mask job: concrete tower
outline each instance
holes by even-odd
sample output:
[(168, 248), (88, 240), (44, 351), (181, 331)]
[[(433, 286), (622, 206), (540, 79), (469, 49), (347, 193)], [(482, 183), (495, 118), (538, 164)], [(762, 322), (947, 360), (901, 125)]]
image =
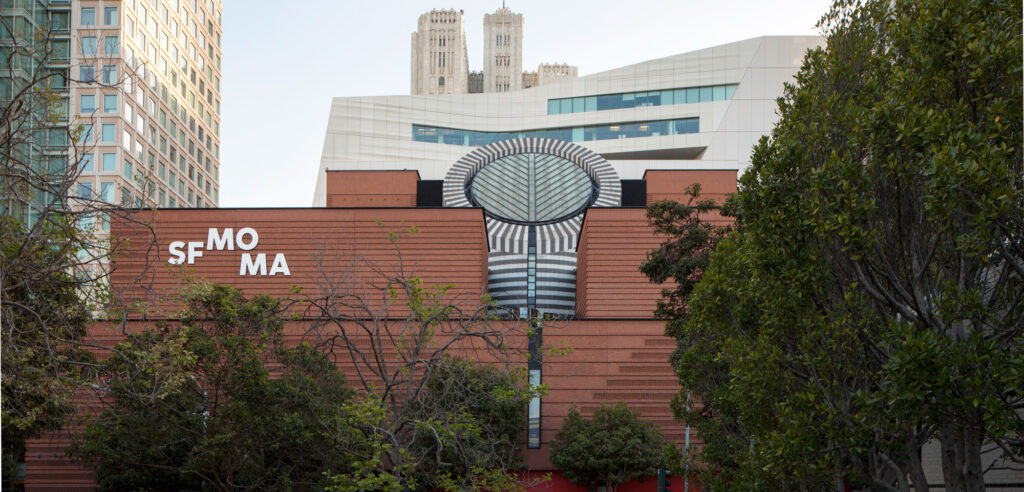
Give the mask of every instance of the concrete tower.
[(522, 82), (523, 30), (524, 22), (522, 14), (514, 13), (504, 6), (492, 14), (485, 14), (483, 23), (484, 39), (483, 92), (504, 92), (522, 89)]
[(468, 89), (468, 63), (462, 11), (448, 10), (433, 10), (420, 16), (418, 22), (418, 30), (411, 35), (411, 94), (416, 95), (439, 94), (465, 94)]

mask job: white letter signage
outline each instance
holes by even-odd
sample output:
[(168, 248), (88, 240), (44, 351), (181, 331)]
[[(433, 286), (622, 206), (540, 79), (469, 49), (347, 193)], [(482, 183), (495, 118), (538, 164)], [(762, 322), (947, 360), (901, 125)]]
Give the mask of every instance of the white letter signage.
[[(259, 242), (259, 233), (251, 227), (242, 227), (235, 232), (235, 228), (226, 228), (222, 230), (212, 227), (208, 229), (205, 245), (202, 241), (174, 241), (169, 243), (168, 250), (170, 257), (167, 262), (172, 265), (179, 265), (185, 263), (192, 265), (196, 263), (196, 259), (204, 256), (203, 251), (234, 251), (236, 247), (244, 251), (250, 251), (256, 248)], [(268, 274), (267, 259), (267, 253), (256, 253), (255, 257), (249, 253), (242, 253), (240, 257), (239, 276), (272, 276), (280, 274), (286, 276), (292, 275), (284, 253), (275, 253)]]

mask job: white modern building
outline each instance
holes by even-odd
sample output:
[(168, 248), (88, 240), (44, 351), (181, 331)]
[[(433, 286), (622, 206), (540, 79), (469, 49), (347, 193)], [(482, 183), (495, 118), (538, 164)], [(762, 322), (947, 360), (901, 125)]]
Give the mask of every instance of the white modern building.
[(744, 169), (749, 163), (751, 150), (760, 137), (768, 133), (778, 117), (776, 99), (782, 95), (784, 84), (793, 80), (807, 49), (820, 45), (824, 39), (814, 36), (761, 37), (634, 64), (620, 68), (516, 91), (473, 94), (411, 95), (336, 98), (332, 101), (313, 204), (325, 207), (327, 170), (418, 170), (421, 180), (443, 180), (451, 165), (476, 148), (494, 142), (522, 137), (540, 137), (575, 142), (608, 160), (622, 180), (639, 179), (648, 169)]

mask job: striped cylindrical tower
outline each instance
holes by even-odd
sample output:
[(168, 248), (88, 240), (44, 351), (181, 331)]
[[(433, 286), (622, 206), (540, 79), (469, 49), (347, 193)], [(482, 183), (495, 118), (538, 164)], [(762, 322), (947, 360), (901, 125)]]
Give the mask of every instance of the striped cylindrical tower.
[(447, 173), (444, 184), (444, 204), (448, 207), (481, 207), (485, 210), (489, 249), (488, 287), (491, 297), (501, 306), (516, 311), (525, 308), (558, 317), (571, 317), (575, 314), (576, 274), (576, 248), (585, 210), (592, 206), (619, 206), (621, 202), (621, 183), (613, 167), (598, 154), (573, 143), (550, 139), (526, 138), (497, 142), (475, 149), (456, 162)]

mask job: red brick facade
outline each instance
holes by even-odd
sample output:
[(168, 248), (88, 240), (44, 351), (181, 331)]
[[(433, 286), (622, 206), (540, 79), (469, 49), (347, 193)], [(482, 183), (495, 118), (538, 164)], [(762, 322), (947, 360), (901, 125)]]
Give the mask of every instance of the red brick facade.
[[(293, 209), (163, 209), (136, 213), (138, 223), (116, 222), (111, 233), (123, 246), (113, 262), (112, 288), (126, 300), (146, 300), (144, 314), (156, 318), (171, 316), (176, 305), (166, 299), (192, 277), (236, 286), (248, 294), (263, 293), (284, 297), (298, 287), (308, 291), (320, 288), (325, 277), (342, 277), (356, 290), (384, 272), (421, 277), (426, 284), (453, 284), (451, 294), (468, 305), (475, 305), (486, 291), (488, 245), (481, 208), (416, 208), (416, 172), (365, 172), (329, 173), (328, 204), (355, 208)], [(592, 208), (587, 211), (577, 249), (577, 316), (573, 320), (547, 322), (544, 327), (545, 346), (572, 347), (569, 354), (544, 358), (543, 382), (550, 388), (541, 405), (541, 449), (524, 451), (526, 462), (533, 471), (551, 470), (548, 445), (573, 404), (588, 416), (602, 403), (624, 402), (661, 427), (666, 438), (681, 444), (686, 438), (686, 425), (673, 419), (669, 402), (681, 391), (668, 360), (676, 342), (664, 336), (664, 323), (651, 317), (663, 286), (653, 285), (638, 271), (638, 266), (663, 239), (653, 234), (641, 208)], [(26, 464), (27, 490), (92, 488), (91, 476), (62, 457), (68, 441), (66, 431), (29, 442)], [(658, 175), (648, 183), (648, 198), (682, 198), (678, 190), (695, 181), (705, 183), (705, 195), (719, 200), (735, 189), (735, 171), (649, 171)], [(120, 338), (120, 328), (101, 323), (91, 329), (92, 342), (111, 346)], [(295, 339), (305, 332), (305, 321), (288, 323), (287, 333)], [(549, 489), (582, 491), (556, 475)], [(271, 271), (278, 253), (285, 258), (288, 274)], [(654, 478), (620, 490), (654, 490)], [(246, 253), (253, 262), (262, 253), (267, 271), (244, 261)], [(682, 478), (674, 478), (672, 490), (682, 490)], [(130, 330), (145, 328), (147, 322), (132, 322)], [(195, 244), (191, 264), (187, 263), (190, 242)], [(389, 239), (388, 232), (399, 232), (397, 244)], [(184, 264), (172, 265), (167, 260), (180, 257)], [(401, 234), (413, 226), (418, 232)]]

